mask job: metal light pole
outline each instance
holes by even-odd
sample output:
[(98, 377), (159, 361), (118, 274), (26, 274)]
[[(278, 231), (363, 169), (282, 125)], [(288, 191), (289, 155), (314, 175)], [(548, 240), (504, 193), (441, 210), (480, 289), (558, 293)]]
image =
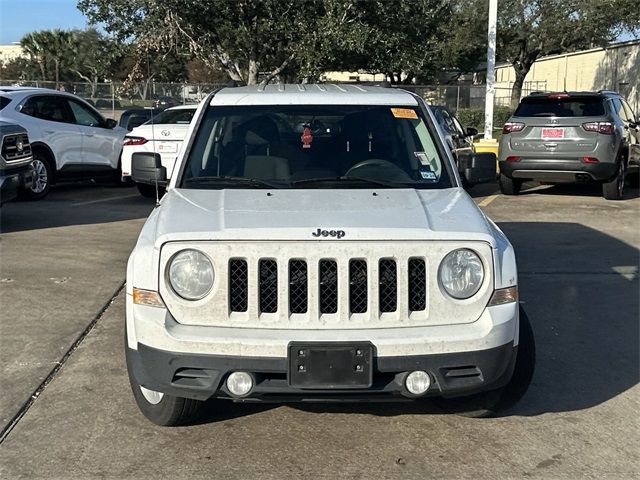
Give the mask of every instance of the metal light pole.
[(489, 0), (488, 32), (487, 64), (486, 77), (485, 119), (484, 140), (492, 140), (494, 102), (495, 92), (494, 84), (495, 80), (496, 37), (497, 21), (497, 8), (498, 0)]

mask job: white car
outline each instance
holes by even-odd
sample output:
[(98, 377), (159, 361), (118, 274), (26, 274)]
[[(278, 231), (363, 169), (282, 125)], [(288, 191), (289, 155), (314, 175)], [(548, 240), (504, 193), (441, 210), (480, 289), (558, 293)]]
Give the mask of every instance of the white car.
[[(158, 425), (188, 423), (204, 400), (215, 398), (239, 402), (414, 400), (436, 397), (446, 409), (474, 416), (489, 415), (515, 404), (525, 392), (533, 374), (535, 355), (533, 332), (519, 303), (515, 251), (501, 230), (487, 218), (463, 189), (458, 171), (432, 114), (421, 98), (404, 90), (346, 85), (270, 85), (222, 89), (206, 98), (197, 110), (164, 198), (146, 221), (128, 262), (126, 286), (126, 357), (133, 394), (142, 413)], [(467, 182), (471, 184), (495, 180), (495, 155), (474, 154), (457, 158)], [(154, 178), (165, 173), (155, 153), (137, 153), (133, 175)]]
[(125, 132), (113, 119), (106, 119), (96, 110), (81, 98), (72, 94), (48, 89), (25, 87), (0, 87), (0, 120), (21, 125), (27, 130), (31, 143), (36, 180), (26, 192), (30, 198), (39, 199), (45, 197), (52, 184), (65, 180), (100, 179), (105, 178), (116, 179), (120, 176), (119, 159)]
[[(162, 164), (167, 170), (167, 178), (170, 178), (180, 148), (196, 109), (197, 105), (184, 105), (170, 108), (160, 113), (150, 121), (134, 129), (126, 135), (122, 152), (122, 176), (125, 181), (131, 177), (131, 160), (134, 152), (156, 152), (160, 154)], [(155, 197), (155, 184), (136, 183), (142, 196)], [(165, 187), (166, 181), (160, 186)]]

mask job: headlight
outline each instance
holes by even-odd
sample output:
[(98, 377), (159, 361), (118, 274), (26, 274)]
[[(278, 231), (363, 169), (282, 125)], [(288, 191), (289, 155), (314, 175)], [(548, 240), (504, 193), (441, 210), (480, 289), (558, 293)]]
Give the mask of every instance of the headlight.
[(168, 269), (168, 276), (170, 284), (175, 293), (181, 297), (188, 300), (197, 300), (202, 298), (209, 293), (213, 285), (214, 279), (214, 271), (212, 263), (207, 256), (196, 250), (183, 250), (173, 256)]
[(441, 285), (450, 296), (457, 299), (465, 299), (474, 295), (481, 287), (484, 275), (482, 261), (476, 253), (468, 249), (460, 249), (450, 252), (443, 260), (439, 269), (439, 274)]

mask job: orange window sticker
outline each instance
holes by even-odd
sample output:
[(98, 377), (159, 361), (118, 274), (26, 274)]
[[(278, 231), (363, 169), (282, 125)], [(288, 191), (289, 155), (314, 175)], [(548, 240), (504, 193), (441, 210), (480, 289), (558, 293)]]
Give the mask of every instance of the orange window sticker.
[(417, 113), (413, 109), (405, 108), (391, 108), (392, 113), (395, 118), (418, 119)]

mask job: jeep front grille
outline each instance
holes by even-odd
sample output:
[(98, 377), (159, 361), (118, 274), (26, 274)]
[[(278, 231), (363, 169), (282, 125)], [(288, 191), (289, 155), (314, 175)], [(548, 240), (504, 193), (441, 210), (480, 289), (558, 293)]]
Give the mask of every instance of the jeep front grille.
[(242, 259), (231, 259), (229, 263), (229, 304), (231, 312), (246, 312), (248, 307), (248, 274), (247, 261)]
[(423, 286), (426, 284), (426, 270), (425, 261), (422, 259), (413, 258), (409, 260), (408, 269), (408, 293), (409, 311), (423, 311), (426, 307), (426, 291)]
[(338, 273), (337, 262), (334, 260), (321, 260), (319, 263), (319, 305), (321, 314), (335, 314), (338, 310)]
[(278, 309), (278, 268), (276, 260), (264, 259), (259, 261), (259, 310), (263, 313), (276, 313)]
[(392, 259), (382, 259), (379, 263), (379, 303), (381, 312), (394, 312), (397, 308), (397, 279), (396, 262)]
[[(309, 268), (306, 260), (293, 259), (288, 262), (287, 274), (287, 293), (289, 314), (306, 314), (309, 309), (309, 288), (318, 289), (318, 314), (337, 314), (340, 300), (340, 287), (338, 263), (331, 259), (320, 259), (317, 268), (317, 282), (310, 285)], [(398, 262), (391, 258), (381, 258), (377, 263), (377, 281), (375, 285), (378, 313), (389, 313), (398, 311)], [(365, 259), (351, 259), (348, 264), (348, 296), (349, 314), (363, 314), (369, 311), (370, 303), (369, 266)], [(274, 313), (278, 311), (280, 291), (278, 283), (278, 261), (271, 259), (260, 259), (258, 263), (258, 313)], [(234, 312), (247, 312), (249, 301), (249, 268), (246, 260), (234, 258), (229, 261), (228, 277), (229, 293), (229, 311)], [(406, 298), (408, 312), (417, 312), (426, 310), (426, 269), (424, 260), (412, 258), (400, 268), (405, 269), (408, 286)]]
[(7, 163), (16, 162), (31, 156), (32, 154), (27, 134), (8, 134), (2, 139), (1, 154)]
[(290, 312), (296, 314), (306, 313), (308, 306), (308, 278), (307, 265), (304, 260), (291, 260), (289, 264), (289, 304)]

